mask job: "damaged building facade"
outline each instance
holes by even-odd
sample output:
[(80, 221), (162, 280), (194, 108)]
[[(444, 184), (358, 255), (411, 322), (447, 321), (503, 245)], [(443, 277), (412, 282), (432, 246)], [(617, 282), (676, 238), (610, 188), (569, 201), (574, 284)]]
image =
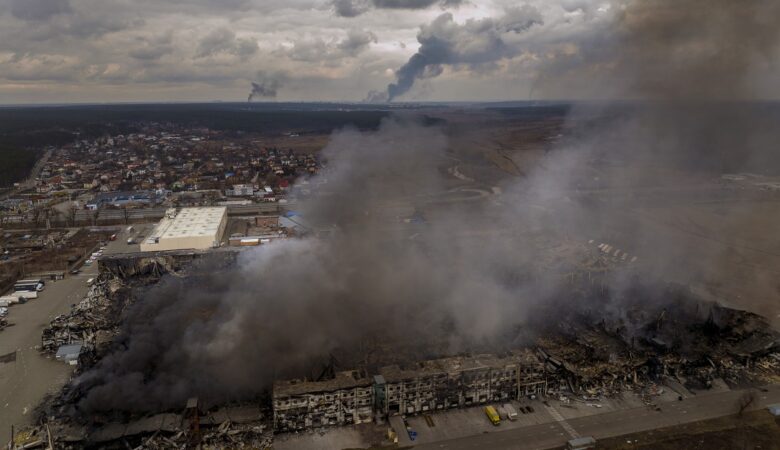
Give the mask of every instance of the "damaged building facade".
[(412, 367), (404, 368), (395, 365), (382, 368), (376, 380), (376, 409), (381, 415), (412, 414), (468, 406), (490, 402), (516, 400), (525, 395), (545, 393), (546, 385), (544, 367), (531, 352), (521, 351), (502, 359), (493, 355), (480, 355), (472, 357), (454, 357), (421, 362)]
[(273, 389), (274, 430), (279, 431), (290, 431), (322, 426), (357, 424), (372, 421), (374, 416), (385, 417), (401, 414), (407, 415), (501, 401), (516, 400), (523, 396), (544, 393), (547, 385), (544, 364), (529, 350), (521, 350), (503, 358), (492, 355), (481, 355), (470, 357), (454, 357), (420, 362), (408, 367), (394, 365), (381, 368), (378, 375), (368, 378), (355, 371), (338, 373), (333, 380), (311, 382), (295, 380), (276, 382)]
[(280, 431), (293, 431), (322, 426), (358, 424), (373, 421), (373, 387), (371, 379), (357, 371), (338, 372), (333, 379), (313, 382), (295, 380), (279, 381), (273, 384), (273, 407), (274, 429)]

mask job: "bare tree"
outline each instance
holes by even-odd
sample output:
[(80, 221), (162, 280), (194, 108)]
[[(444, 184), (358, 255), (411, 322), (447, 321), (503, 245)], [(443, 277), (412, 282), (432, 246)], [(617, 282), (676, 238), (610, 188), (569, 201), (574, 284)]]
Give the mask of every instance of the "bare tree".
[(67, 211), (67, 220), (73, 228), (74, 227), (75, 227), (76, 218), (76, 214), (78, 209), (76, 205), (77, 204), (71, 203)]

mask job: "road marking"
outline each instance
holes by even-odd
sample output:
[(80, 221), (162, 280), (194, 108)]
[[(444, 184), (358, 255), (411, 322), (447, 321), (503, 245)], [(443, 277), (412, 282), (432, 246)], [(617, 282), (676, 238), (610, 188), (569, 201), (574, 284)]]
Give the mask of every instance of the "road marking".
[(575, 430), (557, 410), (551, 406), (545, 406), (545, 407), (556, 422), (558, 422), (565, 431), (569, 434), (572, 439), (575, 439), (580, 437), (579, 433)]

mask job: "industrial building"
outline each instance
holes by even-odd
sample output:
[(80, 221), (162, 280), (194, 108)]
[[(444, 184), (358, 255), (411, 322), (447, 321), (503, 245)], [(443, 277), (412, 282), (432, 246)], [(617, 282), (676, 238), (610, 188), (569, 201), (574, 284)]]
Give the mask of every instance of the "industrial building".
[(454, 357), (420, 362), (406, 368), (394, 365), (381, 368), (378, 375), (368, 378), (356, 371), (338, 373), (334, 379), (313, 382), (296, 380), (275, 382), (273, 390), (274, 428), (278, 431), (292, 431), (322, 426), (354, 424), (372, 421), (374, 416), (387, 417), (400, 414), (408, 415), (493, 402), (504, 402), (532, 394), (541, 395), (546, 392), (547, 384), (544, 364), (531, 350), (521, 350), (504, 357), (492, 355), (480, 355), (472, 357)]
[(157, 225), (152, 232), (140, 245), (142, 251), (157, 251), (191, 249), (206, 249), (219, 246), (227, 224), (227, 207), (194, 207), (178, 210), (172, 209), (167, 212), (165, 216)]

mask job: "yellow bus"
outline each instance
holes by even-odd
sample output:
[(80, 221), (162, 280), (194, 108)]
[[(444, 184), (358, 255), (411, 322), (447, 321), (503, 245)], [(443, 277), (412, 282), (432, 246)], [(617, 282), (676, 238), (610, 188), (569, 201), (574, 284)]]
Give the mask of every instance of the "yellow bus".
[(495, 408), (492, 406), (486, 406), (484, 409), (485, 413), (493, 425), (496, 426), (500, 425), (501, 420), (499, 415)]

